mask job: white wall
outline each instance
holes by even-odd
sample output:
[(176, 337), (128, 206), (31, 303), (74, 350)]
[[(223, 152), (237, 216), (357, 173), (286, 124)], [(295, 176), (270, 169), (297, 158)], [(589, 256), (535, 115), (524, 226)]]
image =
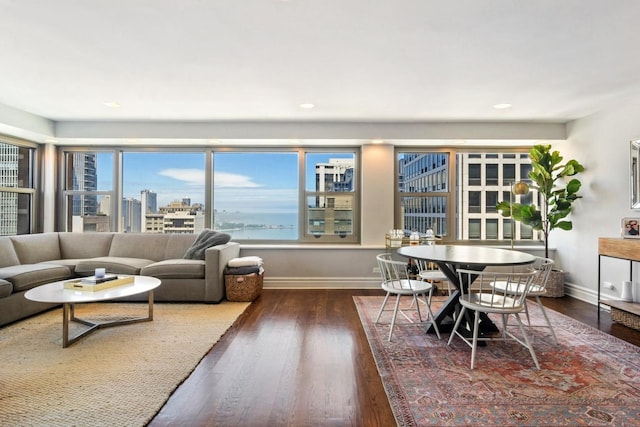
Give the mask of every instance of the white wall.
[[(619, 237), (621, 218), (629, 216), (640, 216), (640, 211), (630, 210), (630, 171), (629, 162), (630, 140), (640, 138), (640, 101), (629, 101), (613, 108), (570, 123), (567, 127), (567, 141), (555, 145), (566, 160), (574, 158), (581, 162), (586, 168), (585, 173), (579, 176), (583, 184), (581, 193), (583, 197), (575, 205), (572, 215), (574, 230), (569, 232), (554, 229), (550, 238), (550, 245), (557, 248), (556, 256), (567, 274), (567, 293), (590, 302), (596, 303), (598, 264), (598, 237)], [(612, 282), (616, 288), (612, 291), (602, 290), (607, 296), (620, 297), (620, 282), (629, 278), (629, 262), (602, 257), (602, 281)]]

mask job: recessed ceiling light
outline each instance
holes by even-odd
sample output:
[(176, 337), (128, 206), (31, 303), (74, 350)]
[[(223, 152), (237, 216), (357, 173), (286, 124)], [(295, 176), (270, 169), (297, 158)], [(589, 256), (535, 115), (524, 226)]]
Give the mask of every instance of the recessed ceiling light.
[(508, 109), (512, 107), (512, 104), (506, 103), (501, 103), (493, 105), (493, 108), (496, 109), (500, 110), (503, 109)]
[(375, 144), (383, 144), (385, 141), (381, 139), (374, 139), (370, 141), (372, 142), (370, 143)]
[(312, 103), (302, 103), (298, 105), (300, 106), (299, 107), (303, 109), (312, 109), (316, 106)]
[(107, 102), (103, 102), (103, 106), (104, 105), (111, 108), (120, 108), (121, 106), (120, 104), (114, 101), (105, 101)]

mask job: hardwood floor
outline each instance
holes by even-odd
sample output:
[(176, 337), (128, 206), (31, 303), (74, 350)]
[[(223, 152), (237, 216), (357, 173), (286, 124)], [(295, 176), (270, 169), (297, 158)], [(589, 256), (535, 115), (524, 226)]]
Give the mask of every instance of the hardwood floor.
[[(176, 391), (149, 425), (157, 426), (392, 426), (396, 424), (353, 302), (352, 295), (382, 295), (382, 291), (370, 290), (264, 290), (262, 294), (203, 360), (193, 373)], [(612, 323), (608, 313), (603, 313), (598, 325), (596, 307), (568, 297), (542, 299), (546, 306), (639, 346), (640, 332)]]

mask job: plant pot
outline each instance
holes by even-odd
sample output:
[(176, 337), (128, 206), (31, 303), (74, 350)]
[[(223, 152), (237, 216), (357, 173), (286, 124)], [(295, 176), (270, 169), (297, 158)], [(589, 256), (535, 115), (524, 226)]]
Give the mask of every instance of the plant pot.
[(564, 288), (564, 272), (561, 270), (552, 270), (549, 275), (547, 282), (546, 291), (545, 297), (562, 297), (565, 295)]

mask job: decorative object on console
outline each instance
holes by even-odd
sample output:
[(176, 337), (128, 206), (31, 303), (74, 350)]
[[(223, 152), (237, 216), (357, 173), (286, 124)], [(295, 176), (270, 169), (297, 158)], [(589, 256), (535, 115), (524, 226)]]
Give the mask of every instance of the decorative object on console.
[(639, 226), (640, 218), (627, 217), (622, 219), (621, 230), (621, 234), (623, 238), (636, 239), (640, 239), (640, 228)]
[(108, 275), (105, 279), (101, 280), (101, 279), (96, 280), (95, 278), (91, 277), (69, 280), (64, 283), (64, 288), (74, 290), (93, 292), (118, 286), (120, 286), (134, 282), (134, 276), (124, 276)]

